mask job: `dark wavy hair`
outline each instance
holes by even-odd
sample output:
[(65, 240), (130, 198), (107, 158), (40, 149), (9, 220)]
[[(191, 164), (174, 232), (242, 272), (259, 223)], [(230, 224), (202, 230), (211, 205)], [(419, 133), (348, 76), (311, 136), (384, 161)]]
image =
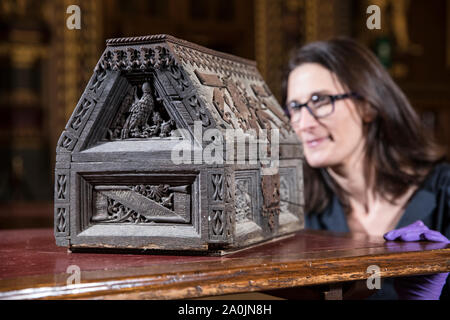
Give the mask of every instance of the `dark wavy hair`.
[[(330, 40), (314, 42), (305, 45), (294, 52), (288, 65), (283, 82), (283, 105), (286, 104), (287, 79), (291, 71), (305, 63), (316, 63), (331, 71), (347, 91), (356, 92), (362, 99), (354, 100), (358, 111), (363, 118), (368, 117), (371, 121), (364, 122), (364, 135), (366, 140), (364, 164), (364, 173), (369, 180), (372, 168), (375, 174), (373, 183), (376, 187), (375, 193), (387, 200), (392, 202), (407, 191), (411, 185), (420, 185), (435, 164), (445, 159), (445, 149), (437, 144), (429, 133), (423, 126), (418, 115), (413, 108), (405, 95), (392, 79), (373, 53), (365, 47), (354, 40), (347, 38), (336, 38)], [(331, 198), (333, 193), (337, 195), (346, 212), (350, 210), (348, 196), (334, 181), (325, 168), (312, 168), (304, 160), (305, 206), (305, 211), (309, 213), (319, 212), (326, 208)]]

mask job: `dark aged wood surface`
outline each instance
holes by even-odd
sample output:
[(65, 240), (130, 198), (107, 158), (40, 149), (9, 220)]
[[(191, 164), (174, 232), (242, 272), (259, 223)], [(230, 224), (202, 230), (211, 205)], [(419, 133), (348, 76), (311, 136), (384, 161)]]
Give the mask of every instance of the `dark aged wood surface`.
[[(367, 279), (370, 275), (366, 272), (369, 265), (379, 265), (382, 277), (390, 277), (450, 271), (450, 245), (428, 242), (405, 243), (399, 242), (386, 242), (380, 238), (368, 238), (364, 236), (304, 230), (280, 240), (238, 251), (221, 257), (104, 253), (71, 253), (55, 244), (51, 229), (32, 229), (0, 231), (0, 299), (72, 299), (76, 298), (135, 299), (170, 299), (193, 298), (226, 294), (270, 290), (300, 286), (322, 285)], [(81, 283), (66, 286), (69, 275), (66, 271), (70, 265), (78, 265), (81, 271)]]
[(54, 206), (54, 233), (59, 246), (85, 248), (148, 249), (215, 251), (219, 249), (240, 248), (265, 240), (273, 239), (304, 228), (302, 156), (301, 145), (283, 110), (259, 73), (254, 62), (218, 52), (166, 35), (110, 39), (57, 143), (55, 163)]

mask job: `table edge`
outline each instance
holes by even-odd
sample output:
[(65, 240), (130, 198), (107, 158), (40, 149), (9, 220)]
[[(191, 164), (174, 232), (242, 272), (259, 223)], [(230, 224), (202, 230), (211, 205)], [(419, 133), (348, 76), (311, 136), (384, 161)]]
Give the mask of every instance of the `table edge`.
[(144, 275), (110, 279), (106, 278), (99, 281), (89, 281), (71, 285), (44, 283), (39, 283), (33, 286), (17, 288), (8, 285), (14, 282), (15, 278), (0, 280), (0, 300), (19, 299), (90, 299), (94, 298), (113, 299), (185, 299), (236, 293), (270, 290), (300, 286), (320, 285), (341, 282), (364, 280), (372, 276), (367, 271), (368, 266), (375, 265), (379, 266), (381, 278), (437, 273), (450, 271), (450, 248), (445, 248), (418, 252), (416, 251), (361, 256), (287, 262), (275, 262), (262, 265), (251, 265), (211, 270), (200, 272), (191, 271), (182, 273), (169, 273), (162, 275)]

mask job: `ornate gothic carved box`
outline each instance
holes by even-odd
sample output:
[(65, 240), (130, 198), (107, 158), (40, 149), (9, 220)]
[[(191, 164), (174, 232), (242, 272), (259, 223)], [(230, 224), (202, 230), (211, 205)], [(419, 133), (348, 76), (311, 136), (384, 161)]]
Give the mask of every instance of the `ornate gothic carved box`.
[(58, 141), (55, 171), (55, 235), (57, 244), (75, 249), (87, 248), (148, 249), (223, 252), (281, 236), (302, 229), (304, 225), (303, 204), (302, 149), (284, 113), (257, 70), (255, 62), (215, 51), (166, 35), (113, 39), (107, 41), (107, 46), (88, 84)]

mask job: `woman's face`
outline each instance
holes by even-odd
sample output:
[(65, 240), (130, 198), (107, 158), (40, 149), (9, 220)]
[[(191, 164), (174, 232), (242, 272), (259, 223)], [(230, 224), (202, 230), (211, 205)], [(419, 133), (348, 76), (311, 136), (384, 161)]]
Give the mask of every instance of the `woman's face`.
[[(362, 155), (365, 139), (363, 135), (363, 123), (352, 98), (334, 101), (334, 112), (324, 118), (314, 118), (305, 107), (291, 113), (291, 124), (297, 135), (303, 144), (305, 157), (310, 167), (329, 167), (353, 165), (355, 160)], [(287, 103), (294, 101), (305, 104), (314, 94), (323, 95), (333, 95), (347, 93), (337, 78), (327, 69), (316, 63), (305, 63), (295, 68), (289, 75), (287, 93)]]

